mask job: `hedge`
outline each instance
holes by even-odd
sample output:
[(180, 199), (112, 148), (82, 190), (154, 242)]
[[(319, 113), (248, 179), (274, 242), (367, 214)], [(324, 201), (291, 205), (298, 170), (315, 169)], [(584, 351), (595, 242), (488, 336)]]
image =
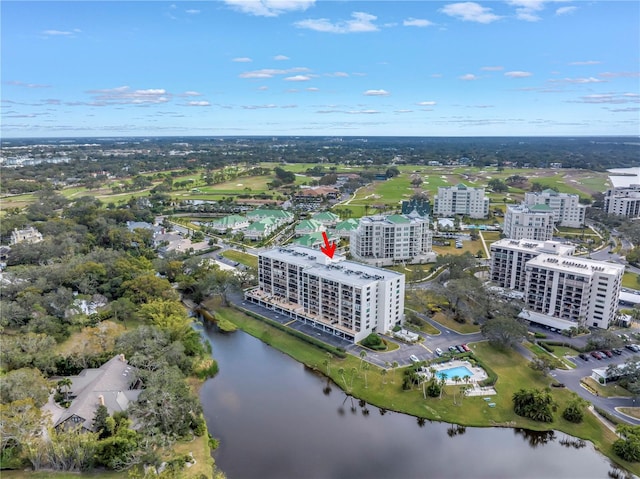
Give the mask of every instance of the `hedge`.
[(235, 305), (232, 306), (248, 315), (269, 325), (319, 348), (329, 352), (340, 358), (346, 358), (347, 354), (342, 348), (338, 348), (325, 343), (313, 337), (296, 330), (288, 327), (276, 321), (270, 319), (248, 310), (239, 307)]
[(542, 342), (538, 342), (537, 344), (542, 348), (547, 351), (547, 352), (552, 353), (554, 352), (554, 348), (549, 345), (548, 343)]

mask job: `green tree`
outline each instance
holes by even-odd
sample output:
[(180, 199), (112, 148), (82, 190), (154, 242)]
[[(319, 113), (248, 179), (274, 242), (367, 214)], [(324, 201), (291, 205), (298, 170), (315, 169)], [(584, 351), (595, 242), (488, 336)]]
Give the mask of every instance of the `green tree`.
[(51, 389), (49, 381), (45, 379), (39, 370), (31, 368), (23, 368), (11, 371), (4, 376), (0, 382), (0, 402), (4, 404), (30, 398), (36, 406), (40, 407), (46, 403)]
[(567, 405), (562, 414), (563, 418), (568, 421), (574, 423), (582, 423), (584, 416), (584, 409), (588, 403), (583, 399), (576, 395), (575, 394), (573, 398)]
[(533, 370), (541, 372), (543, 376), (547, 376), (552, 369), (555, 369), (554, 363), (552, 359), (546, 356), (539, 356), (541, 357), (536, 357), (531, 360), (527, 365)]
[(521, 342), (527, 336), (527, 329), (522, 323), (515, 319), (502, 317), (498, 317), (489, 320), (481, 326), (481, 331), (484, 337), (488, 339), (491, 345), (500, 348), (507, 348), (512, 347)]
[(617, 426), (616, 431), (621, 437), (614, 442), (613, 449), (616, 455), (629, 462), (640, 462), (640, 426), (624, 425), (622, 424)]
[(0, 451), (4, 452), (5, 448), (18, 447), (30, 440), (40, 435), (43, 428), (50, 419), (48, 414), (45, 414), (34, 402), (32, 398), (27, 398), (11, 402), (7, 404), (0, 404)]
[(540, 422), (553, 422), (553, 414), (552, 410), (556, 407), (552, 397), (548, 390), (530, 389), (531, 390), (521, 389), (514, 393), (512, 398), (514, 405), (514, 412), (518, 415)]

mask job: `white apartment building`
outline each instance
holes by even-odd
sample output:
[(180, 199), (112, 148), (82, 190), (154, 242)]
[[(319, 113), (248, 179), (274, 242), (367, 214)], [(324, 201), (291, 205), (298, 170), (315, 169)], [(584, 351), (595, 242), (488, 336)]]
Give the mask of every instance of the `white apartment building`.
[(33, 227), (29, 227), (21, 230), (14, 229), (11, 234), (11, 245), (22, 243), (37, 243), (43, 241), (43, 236), (38, 230)]
[(630, 184), (632, 185), (615, 187), (606, 191), (604, 198), (604, 210), (609, 214), (627, 217), (628, 218), (640, 218), (640, 184)]
[(625, 267), (622, 265), (580, 258), (545, 254), (541, 254), (526, 263), (525, 308), (522, 317), (528, 317), (534, 321), (563, 329), (580, 325), (606, 329), (615, 319), (622, 279)]
[(473, 218), (487, 218), (489, 211), (489, 199), (485, 194), (485, 188), (478, 188), (468, 187), (462, 184), (454, 186), (444, 187), (439, 187), (437, 195), (434, 196), (434, 204), (433, 211), (434, 215), (441, 216), (464, 215)]
[(551, 189), (547, 189), (540, 192), (531, 192), (525, 193), (524, 203), (529, 206), (533, 206), (543, 204), (548, 206), (553, 210), (554, 216), (555, 225), (575, 228), (579, 228), (584, 225), (586, 206), (579, 203), (579, 195), (575, 194), (561, 193)]
[(526, 281), (525, 266), (527, 262), (541, 254), (550, 254), (560, 256), (572, 256), (575, 251), (575, 246), (554, 241), (537, 241), (525, 239), (516, 240), (507, 238), (492, 243), (490, 247), (491, 254), (490, 263), (490, 278), (497, 286), (525, 293)]
[(529, 239), (537, 241), (544, 241), (552, 239), (554, 226), (554, 212), (550, 207), (544, 204), (529, 206), (524, 204), (513, 206), (508, 206), (505, 214), (503, 228), (503, 235), (508, 238), (516, 240), (523, 239)]
[(319, 250), (298, 246), (279, 247), (260, 253), (258, 257), (258, 287), (245, 292), (245, 299), (259, 305), (349, 341), (358, 342), (373, 332), (384, 333), (404, 322), (404, 298), (405, 278), (403, 274), (345, 260), (344, 256), (335, 256), (331, 260)]
[(385, 266), (402, 263), (425, 263), (435, 261), (435, 254), (432, 250), (432, 232), (429, 228), (429, 220), (418, 215), (390, 215), (386, 216), (376, 216), (362, 217), (359, 222), (358, 228), (352, 231), (350, 237), (350, 252), (354, 259), (378, 266)]

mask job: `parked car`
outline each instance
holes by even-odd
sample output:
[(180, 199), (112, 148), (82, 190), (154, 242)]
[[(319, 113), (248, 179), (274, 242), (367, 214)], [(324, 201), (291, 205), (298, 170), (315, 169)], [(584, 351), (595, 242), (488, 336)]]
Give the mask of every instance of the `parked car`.
[(466, 352), (469, 352), (470, 350), (470, 348), (465, 344), (463, 344), (461, 345)]
[(587, 361), (589, 360), (588, 356), (584, 353), (580, 353), (579, 356), (582, 360)]
[(597, 359), (597, 360), (601, 360), (603, 357), (601, 353), (597, 351), (593, 351), (592, 353), (591, 351), (591, 356)]
[(615, 349), (612, 349), (613, 354), (617, 355), (621, 355), (623, 351), (622, 350), (618, 348), (613, 348)]
[(439, 357), (442, 356), (443, 352), (440, 348), (436, 348), (435, 350), (435, 354)]
[(449, 346), (449, 348), (448, 348), (450, 352), (452, 352), (456, 353), (457, 351), (457, 350), (456, 346)]
[(630, 347), (631, 350), (635, 352), (639, 352), (640, 351), (640, 347), (636, 344), (631, 344)]
[(456, 347), (459, 353), (464, 353), (465, 351), (465, 349), (460, 345), (456, 346)]
[(612, 352), (608, 350), (605, 350), (601, 352), (609, 358), (611, 358), (613, 356)]
[(413, 362), (416, 363), (421, 361), (417, 358), (418, 357), (414, 355), (410, 355), (409, 359)]
[(626, 346), (625, 344), (625, 348), (626, 348), (632, 351), (635, 351), (634, 347), (636, 346), (632, 344), (627, 344)]

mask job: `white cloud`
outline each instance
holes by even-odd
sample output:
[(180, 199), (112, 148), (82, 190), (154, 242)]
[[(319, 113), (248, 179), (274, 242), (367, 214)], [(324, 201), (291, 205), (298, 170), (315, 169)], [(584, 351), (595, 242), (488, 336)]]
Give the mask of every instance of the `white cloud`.
[(344, 78), (349, 77), (349, 74), (345, 72), (334, 72), (332, 73), (326, 73), (325, 76), (334, 77), (342, 77)]
[(306, 10), (315, 4), (315, 0), (225, 0), (225, 3), (234, 9), (243, 13), (257, 16), (274, 17), (292, 11), (302, 11)]
[(306, 88), (306, 91), (312, 92), (316, 92), (319, 91), (319, 88), (315, 87), (310, 87)]
[(183, 93), (183, 96), (192, 97), (198, 96), (202, 96), (202, 94), (198, 92), (194, 91), (187, 91)]
[(268, 104), (264, 105), (243, 105), (242, 108), (245, 109), (251, 110), (260, 109), (270, 109), (277, 108), (277, 105), (273, 104)]
[(413, 112), (413, 110), (407, 109), (400, 109), (398, 110), (394, 110), (394, 113), (409, 113)]
[(201, 13), (201, 11), (196, 9), (189, 9), (184, 12), (191, 15), (196, 15), (200, 13)]
[(41, 34), (48, 36), (69, 36), (73, 35), (76, 31), (64, 31), (52, 29), (48, 30), (44, 30)]
[(511, 71), (509, 72), (505, 72), (504, 75), (510, 78), (524, 78), (532, 76), (532, 72), (518, 71)]
[(252, 59), (248, 57), (237, 57), (232, 59), (233, 62), (243, 63), (247, 63), (252, 62)]
[(629, 78), (640, 77), (640, 72), (603, 72), (598, 75), (598, 76), (606, 78)]
[(283, 61), (290, 60), (290, 58), (284, 55), (276, 55), (273, 59), (276, 61)]
[(19, 86), (29, 88), (48, 88), (52, 85), (27, 83), (19, 81), (7, 81), (2, 83), (14, 86)]
[(559, 16), (564, 15), (570, 14), (574, 13), (577, 9), (577, 7), (575, 6), (568, 6), (566, 7), (561, 7), (556, 10), (555, 14)]
[(303, 81), (307, 81), (311, 80), (311, 77), (306, 75), (295, 75), (295, 76), (284, 78), (285, 81), (299, 82)]
[(352, 12), (352, 20), (342, 21), (333, 23), (329, 20), (324, 18), (318, 19), (310, 19), (299, 21), (294, 23), (295, 27), (308, 29), (320, 32), (345, 34), (343, 33), (357, 33), (378, 31), (378, 27), (373, 23), (377, 18), (376, 16), (362, 12)]
[(580, 61), (570, 62), (569, 65), (576, 66), (583, 66), (601, 64), (601, 62), (599, 61), (592, 60), (588, 60), (586, 61)]
[(486, 71), (501, 71), (505, 68), (502, 66), (485, 66), (481, 68), (481, 70)]
[(479, 79), (476, 75), (472, 74), (466, 74), (459, 77), (460, 80), (469, 81), (471, 81)]
[(241, 78), (263, 78), (271, 78), (277, 75), (281, 75), (295, 73), (303, 73), (311, 71), (305, 67), (296, 67), (289, 69), (263, 69), (245, 72), (242, 73), (238, 76)]
[(496, 21), (503, 17), (491, 13), (491, 9), (480, 5), (474, 2), (462, 2), (445, 5), (440, 11), (447, 15), (464, 21), (468, 21), (486, 24)]
[(435, 24), (434, 23), (428, 20), (424, 19), (421, 19), (409, 18), (403, 21), (403, 26), (425, 27), (431, 26)]
[(258, 87), (258, 90), (261, 91), (265, 91), (269, 89), (269, 87), (267, 86), (262, 86)]
[(188, 106), (210, 106), (210, 102), (206, 101), (190, 101), (189, 103), (188, 101)]
[(583, 96), (578, 100), (572, 101), (578, 103), (601, 104), (617, 104), (636, 103), (640, 103), (640, 95), (633, 93), (607, 93), (603, 94), (594, 94)]
[(360, 110), (348, 111), (345, 113), (350, 114), (378, 114), (382, 112), (375, 110), (368, 109), (366, 110)]
[(553, 82), (563, 82), (577, 84), (600, 83), (608, 82), (605, 80), (592, 77), (588, 77), (586, 78), (565, 78), (561, 80), (550, 80)]
[(91, 90), (86, 92), (95, 95), (95, 99), (106, 104), (133, 104), (140, 105), (165, 103), (169, 101), (171, 95), (164, 89), (154, 89), (132, 90), (127, 86), (115, 87), (117, 88)]
[(516, 6), (516, 18), (524, 21), (535, 22), (541, 20), (541, 17), (535, 12), (541, 11), (544, 7), (544, 1), (540, 0), (509, 0), (508, 3), (513, 6)]
[(415, 103), (420, 106), (432, 106), (436, 105), (436, 102), (434, 101), (422, 101), (422, 102)]
[(368, 90), (363, 93), (366, 96), (389, 96), (390, 94), (389, 92), (383, 89), (378, 89), (380, 90)]

